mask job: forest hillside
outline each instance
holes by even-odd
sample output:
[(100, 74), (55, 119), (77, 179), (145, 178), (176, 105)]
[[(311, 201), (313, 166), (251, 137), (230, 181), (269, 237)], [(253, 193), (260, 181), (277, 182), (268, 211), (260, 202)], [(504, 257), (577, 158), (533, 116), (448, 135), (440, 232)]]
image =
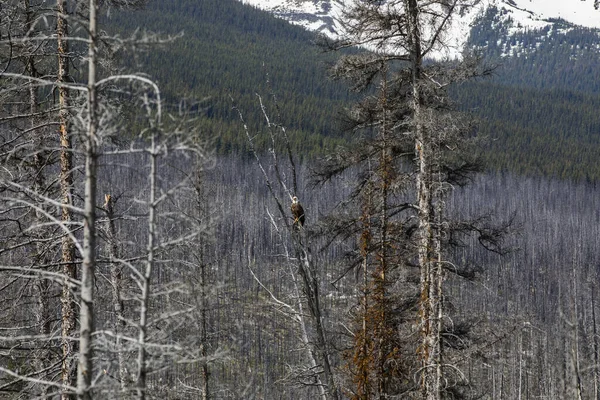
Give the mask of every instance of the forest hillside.
[[(354, 95), (342, 84), (327, 78), (327, 66), (332, 64), (335, 56), (315, 44), (318, 40), (314, 34), (234, 0), (198, 2), (166, 2), (150, 1), (143, 11), (113, 14), (106, 22), (108, 30), (124, 34), (140, 27), (153, 31), (171, 34), (183, 33), (185, 37), (160, 50), (137, 56), (171, 99), (188, 98), (208, 101), (198, 106), (206, 108), (207, 122), (213, 126), (219, 152), (246, 150), (245, 140), (236, 133), (238, 115), (231, 110), (234, 105), (242, 109), (248, 122), (256, 128), (262, 120), (258, 111), (256, 94), (276, 94), (282, 122), (291, 130), (294, 149), (303, 156), (322, 154), (324, 149), (335, 147), (341, 138), (353, 140), (345, 130), (340, 110), (348, 106)], [(596, 113), (598, 106), (598, 32), (588, 28), (531, 31), (514, 35), (505, 44), (502, 39), (507, 32), (498, 21), (498, 11), (492, 8), (473, 26), (469, 45), (481, 53), (486, 63), (496, 68), (492, 78), (469, 83), (456, 89), (455, 94), (458, 104), (482, 118), (481, 135), (489, 138), (483, 154), (490, 169), (578, 180), (596, 180), (600, 175), (596, 161), (600, 153), (596, 132), (600, 130)]]
[(475, 53), (458, 60), (433, 60), (428, 55), (472, 0), (448, 0), (356, 1), (344, 14), (348, 34), (339, 40), (325, 40), (235, 0), (117, 0), (81, 2), (32, 0), (1, 3), (0, 14), (0, 399), (202, 399), (434, 400), (459, 399), (600, 399), (600, 353), (597, 297), (600, 267), (599, 104), (595, 30), (529, 31), (508, 39), (494, 12), (480, 16), (469, 41)]

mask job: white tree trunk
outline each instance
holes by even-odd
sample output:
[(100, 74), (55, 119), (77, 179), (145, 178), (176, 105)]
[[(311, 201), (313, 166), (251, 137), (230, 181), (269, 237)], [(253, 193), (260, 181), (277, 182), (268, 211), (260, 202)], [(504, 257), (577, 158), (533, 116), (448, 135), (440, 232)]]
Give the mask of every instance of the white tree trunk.
[(147, 356), (146, 347), (148, 323), (148, 309), (149, 305), (151, 277), (154, 265), (154, 250), (156, 239), (156, 206), (157, 165), (158, 153), (156, 142), (156, 133), (152, 133), (150, 154), (151, 158), (150, 175), (150, 182), (148, 228), (148, 237), (146, 267), (144, 273), (141, 284), (142, 290), (140, 301), (140, 312), (138, 338), (138, 365), (136, 389), (137, 397), (141, 400), (145, 399), (147, 387), (146, 381), (147, 375), (147, 367), (146, 362)]
[(439, 303), (438, 283), (436, 278), (438, 266), (435, 260), (437, 256), (432, 221), (433, 211), (431, 159), (433, 152), (431, 139), (424, 122), (425, 114), (421, 92), (422, 70), (422, 53), (420, 12), (417, 0), (405, 0), (405, 9), (407, 14), (409, 30), (407, 39), (411, 61), (413, 98), (412, 104), (415, 135), (415, 150), (418, 167), (416, 182), (417, 188), (417, 199), (419, 208), (418, 217), (419, 222), (418, 233), (418, 260), (420, 268), (420, 288), (421, 292), (420, 303), (421, 343), (419, 351), (421, 358), (421, 390), (423, 399), (430, 400), (437, 400), (441, 399), (440, 382), (438, 378), (440, 361), (438, 324), (434, 321), (438, 318), (436, 307)]
[(97, 133), (98, 127), (96, 81), (96, 42), (97, 38), (96, 13), (97, 9), (96, 0), (89, 0), (89, 39), (88, 62), (88, 125), (86, 141), (85, 162), (84, 220), (83, 257), (81, 283), (80, 318), (80, 344), (77, 380), (77, 395), (80, 400), (92, 400), (91, 392), (93, 368), (93, 359), (92, 336), (94, 329), (94, 312), (93, 308), (94, 294), (94, 275), (96, 262), (95, 245), (96, 241), (95, 222), (95, 213), (97, 154)]

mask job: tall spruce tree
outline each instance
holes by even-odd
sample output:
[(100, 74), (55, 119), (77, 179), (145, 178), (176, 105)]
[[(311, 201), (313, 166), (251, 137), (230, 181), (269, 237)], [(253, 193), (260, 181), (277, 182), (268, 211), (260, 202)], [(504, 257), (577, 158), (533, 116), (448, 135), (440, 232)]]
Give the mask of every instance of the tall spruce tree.
[(325, 161), (320, 178), (325, 179), (352, 166), (361, 165), (362, 176), (354, 194), (363, 202), (360, 223), (337, 222), (333, 231), (337, 234), (353, 229), (360, 238), (360, 254), (364, 271), (362, 306), (357, 309), (361, 323), (356, 329), (353, 357), (347, 362), (352, 375), (354, 399), (387, 398), (401, 395), (405, 398), (439, 399), (460, 394), (466, 378), (452, 365), (451, 354), (444, 354), (445, 335), (451, 335), (448, 313), (444, 306), (444, 284), (446, 271), (456, 269), (450, 258), (451, 239), (460, 231), (475, 231), (481, 237), (490, 233), (490, 246), (497, 246), (500, 231), (470, 223), (452, 223), (446, 215), (445, 199), (454, 186), (465, 184), (478, 167), (472, 148), (474, 135), (470, 119), (455, 111), (447, 92), (449, 87), (470, 78), (487, 74), (477, 58), (465, 55), (459, 59), (451, 60), (440, 56), (448, 49), (444, 42), (447, 31), (464, 10), (474, 5), (477, 1), (461, 0), (422, 1), (418, 0), (355, 0), (343, 13), (342, 22), (346, 35), (343, 39), (327, 43), (332, 50), (362, 45), (364, 52), (342, 56), (332, 70), (334, 77), (349, 81), (353, 89), (364, 94), (363, 100), (348, 112), (348, 127), (364, 135), (358, 148), (351, 152), (340, 151)]

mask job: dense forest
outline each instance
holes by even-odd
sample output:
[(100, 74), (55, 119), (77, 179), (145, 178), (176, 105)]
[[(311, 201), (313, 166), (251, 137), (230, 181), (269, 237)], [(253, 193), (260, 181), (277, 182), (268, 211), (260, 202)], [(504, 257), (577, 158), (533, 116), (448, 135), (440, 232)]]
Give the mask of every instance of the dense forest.
[(285, 119), (286, 126), (293, 131), (294, 148), (307, 156), (318, 153), (321, 149), (338, 145), (341, 134), (338, 124), (338, 114), (350, 97), (346, 88), (327, 79), (326, 65), (333, 63), (334, 56), (323, 52), (314, 42), (316, 38), (313, 34), (236, 1), (205, 0), (201, 2), (191, 1), (153, 1), (142, 11), (120, 13), (106, 20), (108, 30), (126, 35), (141, 27), (165, 34), (176, 35), (183, 34), (184, 38), (170, 43), (157, 51), (153, 50), (124, 60), (131, 60), (130, 68), (137, 68), (133, 61), (138, 60), (144, 71), (152, 71), (151, 75), (162, 87), (168, 101), (178, 101), (183, 98), (195, 99), (207, 118), (206, 127), (215, 133), (217, 150), (224, 155), (234, 149), (245, 151), (245, 140), (238, 135), (237, 115), (232, 109), (232, 105), (247, 111), (247, 122), (256, 129), (262, 120), (256, 117), (257, 93), (267, 95), (272, 92), (278, 96), (280, 113)]
[[(456, 12), (443, 1), (402, 0), (396, 13), (376, 2), (360, 1), (346, 10), (347, 36), (316, 45), (314, 35), (233, 0), (117, 0), (81, 2), (29, 0), (0, 5), (0, 376), (0, 399), (426, 399), (598, 399), (600, 378), (597, 307), (600, 205), (598, 97), (594, 31), (532, 32), (498, 43), (497, 9), (481, 17), (470, 41), (483, 54), (449, 62), (425, 59)], [(366, 43), (381, 49), (395, 48), (396, 52), (369, 52), (353, 46)], [(299, 197), (303, 211), (290, 211), (293, 196)], [(433, 13), (447, 13), (447, 18), (430, 20)]]
[(501, 23), (503, 13), (493, 6), (477, 22), (473, 28), (469, 41), (470, 45), (482, 51), (487, 62), (498, 66), (493, 78), (485, 82), (471, 83), (463, 90), (457, 90), (457, 99), (462, 106), (482, 116), (481, 131), (491, 139), (489, 157), (490, 165), (496, 169), (509, 170), (522, 174), (533, 174), (569, 179), (594, 181), (598, 175), (597, 167), (598, 135), (599, 128), (597, 115), (600, 75), (596, 67), (599, 55), (597, 30), (573, 26), (564, 21), (556, 21), (554, 25), (541, 29), (507, 35), (513, 24), (511, 20)]
[[(169, 99), (187, 97), (206, 101), (198, 106), (206, 108), (206, 127), (219, 134), (215, 139), (218, 151), (223, 155), (233, 150), (247, 151), (246, 141), (237, 132), (237, 114), (231, 110), (234, 105), (244, 110), (249, 124), (257, 130), (262, 119), (256, 116), (257, 93), (277, 95), (282, 123), (293, 132), (292, 146), (301, 155), (324, 155), (323, 149), (331, 149), (342, 143), (339, 139), (351, 139), (340, 116), (355, 95), (343, 85), (328, 78), (327, 66), (332, 65), (336, 56), (314, 43), (320, 41), (311, 33), (236, 2), (211, 0), (199, 2), (149, 2), (145, 10), (114, 14), (106, 21), (108, 30), (125, 34), (139, 27), (171, 34), (183, 33), (185, 39), (176, 41), (160, 50), (135, 56), (161, 85)], [(598, 107), (598, 37), (596, 31), (558, 23), (555, 28), (512, 35), (504, 42), (509, 25), (498, 23), (500, 17), (498, 9), (492, 8), (473, 27), (469, 44), (481, 52), (487, 64), (495, 67), (494, 76), (469, 83), (455, 90), (456, 101), (466, 110), (482, 117), (481, 134), (489, 138), (483, 156), (490, 169), (533, 175), (582, 180), (596, 180), (600, 173), (595, 158), (600, 150), (596, 137), (598, 122), (595, 111)]]

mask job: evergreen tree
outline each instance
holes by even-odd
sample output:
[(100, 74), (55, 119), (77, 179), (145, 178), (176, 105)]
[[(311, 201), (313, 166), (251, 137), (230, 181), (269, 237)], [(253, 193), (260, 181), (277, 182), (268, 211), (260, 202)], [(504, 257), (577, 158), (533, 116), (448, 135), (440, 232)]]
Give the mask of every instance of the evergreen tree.
[[(385, 398), (396, 395), (434, 400), (456, 395), (456, 386), (465, 383), (463, 376), (452, 367), (452, 356), (443, 351), (444, 336), (452, 334), (447, 323), (448, 311), (445, 307), (444, 281), (451, 262), (448, 238), (453, 230), (445, 211), (445, 198), (455, 185), (464, 184), (477, 165), (472, 149), (473, 133), (470, 119), (455, 111), (447, 91), (451, 85), (490, 72), (480, 67), (478, 58), (466, 56), (460, 61), (424, 61), (444, 47), (444, 34), (461, 9), (472, 6), (472, 1), (388, 1), (358, 0), (344, 12), (343, 23), (347, 36), (342, 40), (328, 43), (333, 50), (359, 44), (373, 51), (342, 57), (333, 69), (334, 75), (350, 81), (354, 89), (365, 93), (365, 99), (349, 112), (350, 127), (355, 130), (367, 130), (365, 141), (353, 156), (339, 155), (328, 160), (321, 175), (324, 179), (351, 166), (361, 165), (365, 179), (360, 181), (357, 190), (363, 200), (361, 222), (361, 253), (366, 274), (370, 251), (375, 261), (371, 281), (365, 280), (361, 316), (363, 326), (356, 334), (354, 356), (350, 362), (350, 370), (355, 373), (355, 398)], [(412, 321), (405, 310), (416, 312), (418, 322), (416, 330), (411, 332)], [(396, 338), (420, 338), (412, 343), (402, 343)], [(377, 321), (373, 329), (365, 329), (369, 321)], [(462, 228), (476, 228), (468, 224)]]

